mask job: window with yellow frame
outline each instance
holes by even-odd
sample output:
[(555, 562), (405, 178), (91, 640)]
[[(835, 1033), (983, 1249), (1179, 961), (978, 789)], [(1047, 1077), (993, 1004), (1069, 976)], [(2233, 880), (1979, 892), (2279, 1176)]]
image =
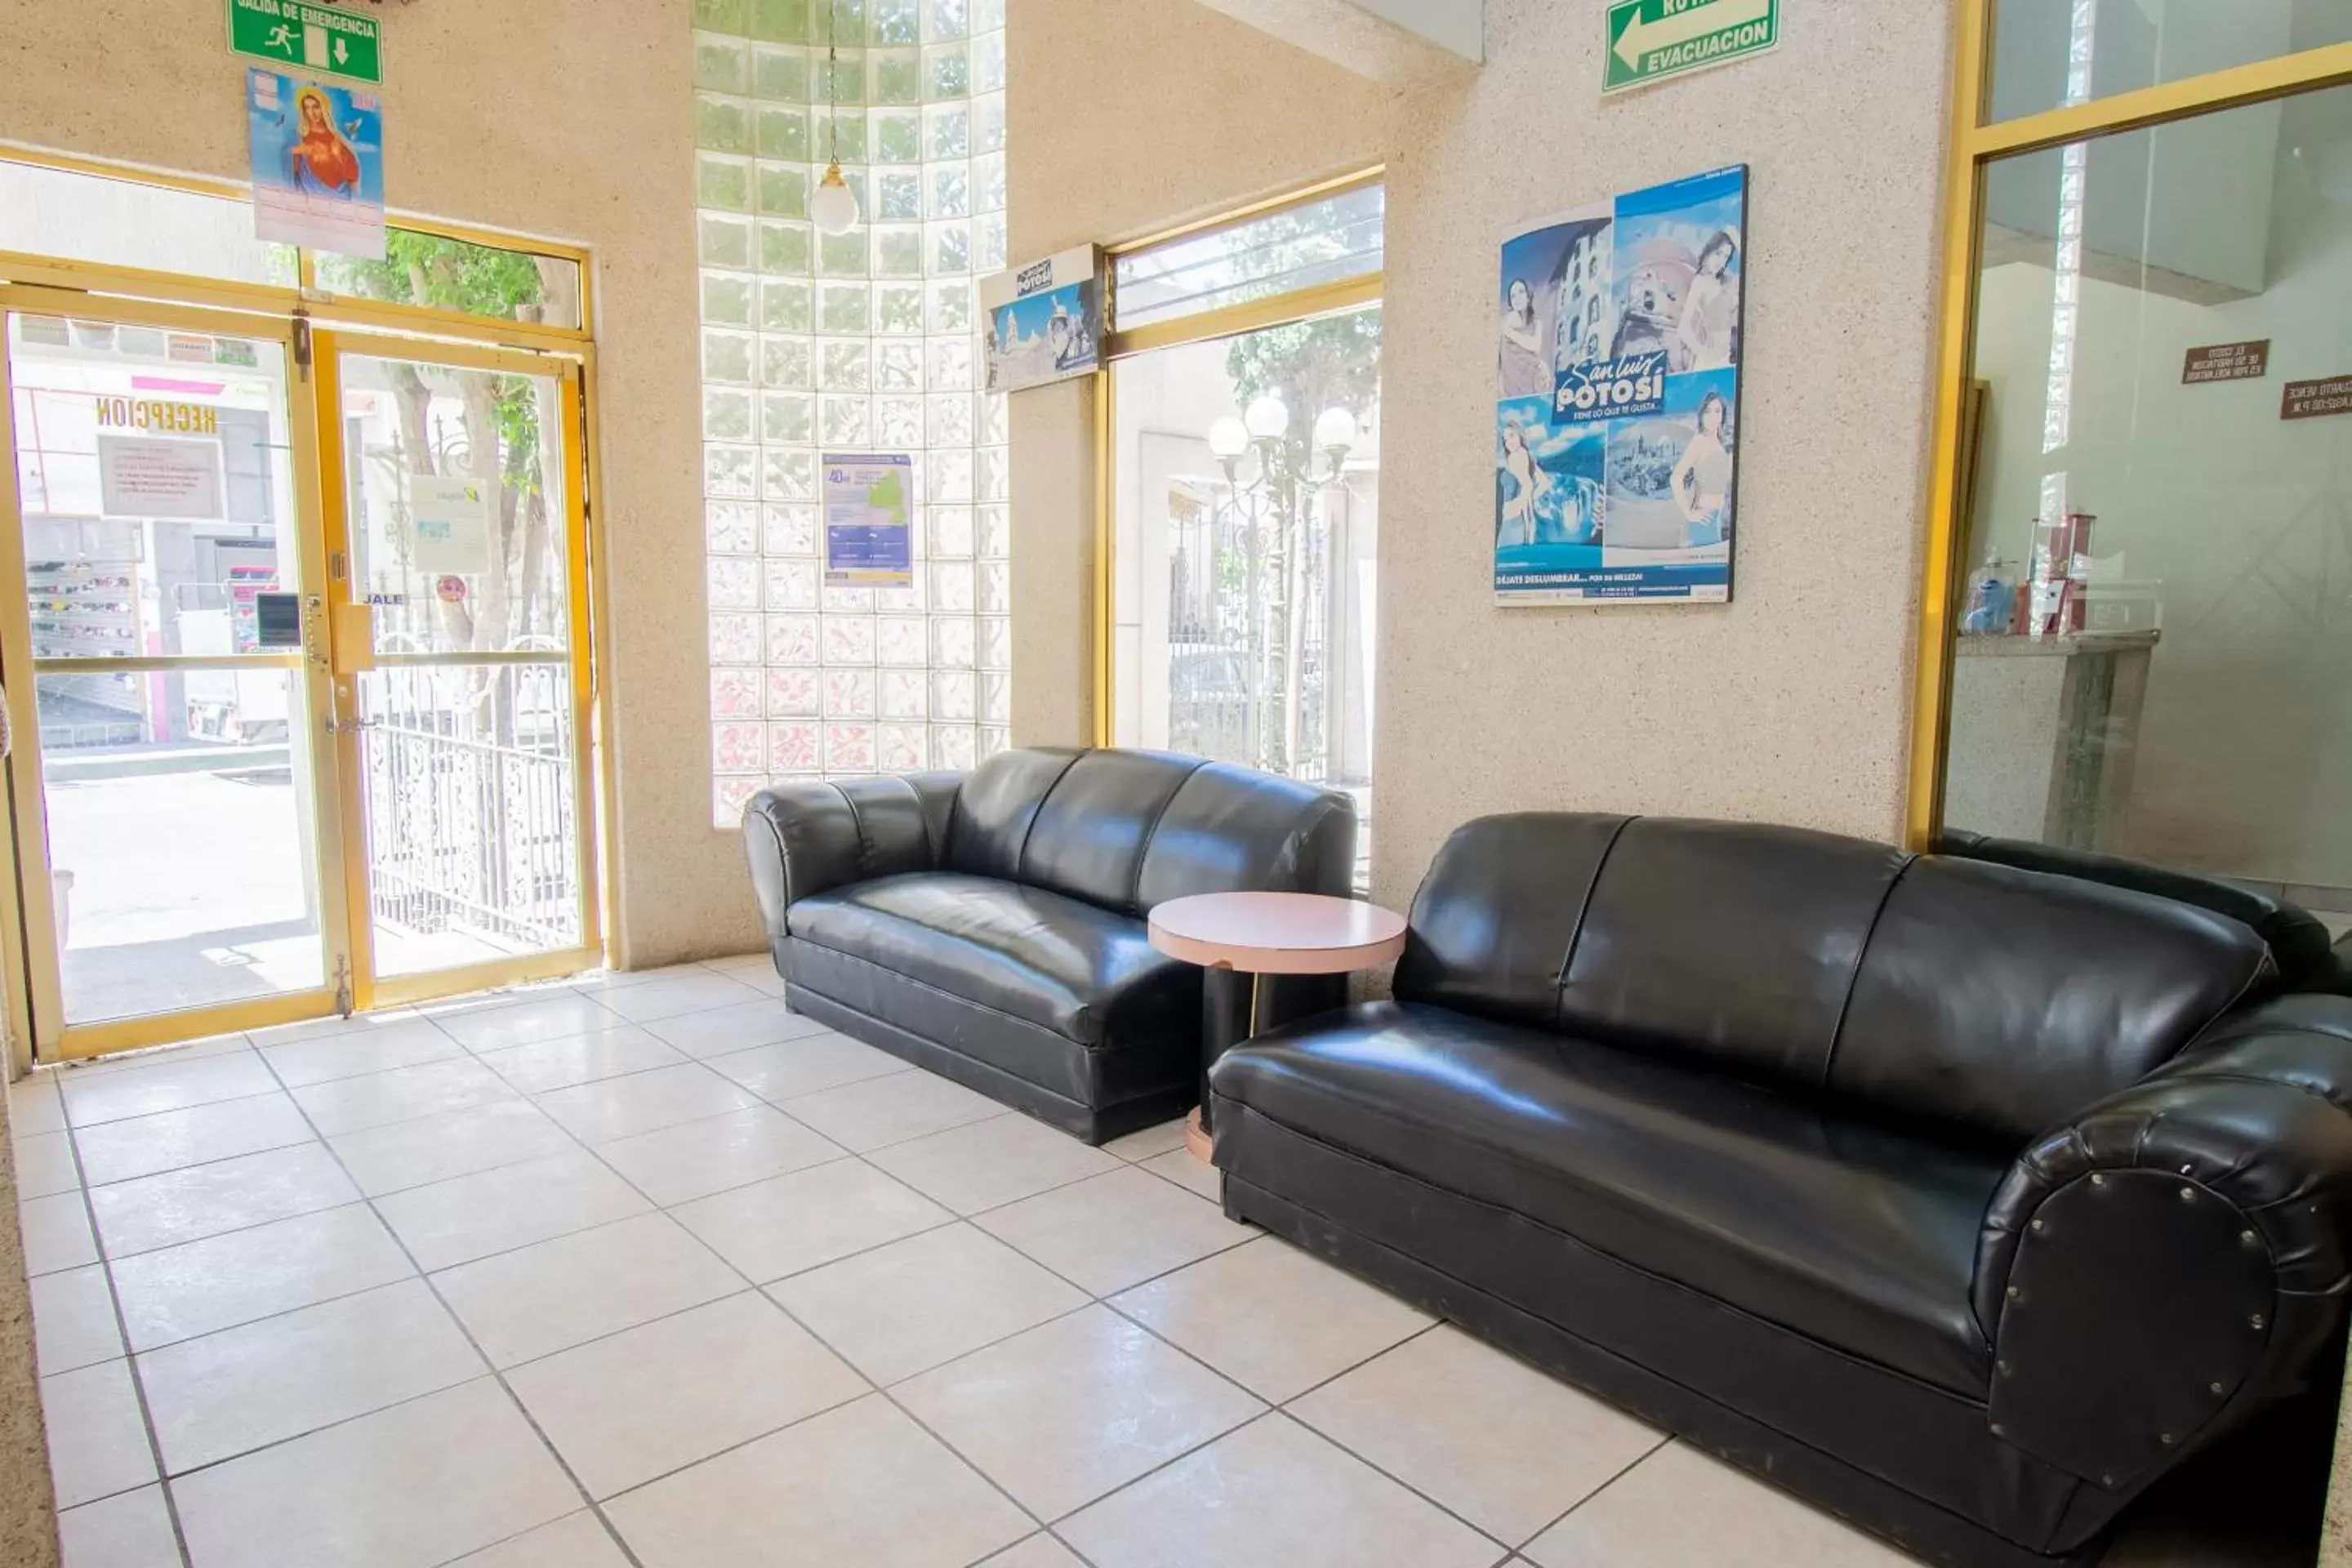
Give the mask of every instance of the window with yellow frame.
[(1910, 823), (1919, 845), (1971, 835), (2147, 861), (2284, 893), (2343, 931), (2352, 921), (2352, 5), (2308, 0), (1968, 0), (1958, 50), (1933, 533), (1925, 590)]

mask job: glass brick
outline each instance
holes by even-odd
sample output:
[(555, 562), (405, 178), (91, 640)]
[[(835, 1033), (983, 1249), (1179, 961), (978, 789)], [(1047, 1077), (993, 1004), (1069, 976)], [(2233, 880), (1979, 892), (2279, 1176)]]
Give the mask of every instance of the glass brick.
[(826, 104), (858, 105), (866, 101), (866, 60), (860, 50), (837, 58), (817, 58), (812, 61), (813, 89), (810, 95), (811, 101)]
[(973, 226), (974, 268), (977, 273), (987, 275), (1003, 270), (1007, 263), (1007, 227), (1004, 213), (984, 214), (975, 221)]
[(973, 398), (971, 394), (949, 393), (931, 395), (928, 400), (928, 424), (927, 445), (934, 448), (971, 447), (973, 436)]
[(974, 671), (959, 669), (939, 669), (931, 672), (931, 715), (934, 719), (970, 721), (977, 717), (976, 677)]
[(707, 444), (705, 449), (705, 492), (708, 497), (724, 499), (749, 499), (756, 493), (757, 449), (750, 447)]
[(975, 285), (968, 279), (956, 279), (933, 282), (929, 286), (930, 320), (929, 328), (934, 334), (950, 335), (970, 332), (974, 328), (975, 307)]
[(807, 615), (772, 615), (765, 617), (765, 659), (769, 665), (814, 665), (818, 660), (818, 617)]
[(772, 161), (806, 163), (813, 161), (811, 115), (809, 110), (769, 104), (761, 106), (757, 116), (756, 151), (761, 158)]
[(872, 83), (872, 100), (878, 105), (919, 105), (922, 99), (922, 58), (916, 50), (877, 51), (871, 58)]
[(758, 546), (758, 531), (755, 510), (750, 503), (740, 501), (710, 501), (706, 504), (706, 536), (708, 547), (712, 552), (725, 554), (749, 554), (756, 552)]
[(726, 94), (740, 94), (751, 90), (750, 45), (746, 39), (698, 32), (694, 39), (694, 68), (696, 88)]
[(978, 593), (978, 609), (984, 615), (1009, 615), (1011, 611), (1010, 588), (1010, 563), (1003, 561), (980, 563), (977, 569)]
[(715, 772), (737, 772), (760, 769), (763, 761), (762, 727), (755, 722), (714, 722), (712, 729), (712, 752)]
[(813, 507), (771, 503), (763, 507), (761, 542), (763, 554), (787, 556), (814, 555), (816, 549), (816, 510)]
[(929, 563), (928, 570), (933, 605), (940, 611), (968, 613), (974, 608), (973, 564), (969, 562), (943, 562)]
[(752, 323), (753, 280), (748, 277), (707, 272), (702, 275), (702, 316), (706, 324), (750, 327)]
[(917, 334), (923, 332), (924, 292), (921, 284), (879, 284), (875, 290), (877, 330), (885, 335)]
[(972, 556), (974, 542), (974, 520), (971, 509), (961, 506), (934, 506), (928, 509), (929, 523), (929, 555), (940, 559), (961, 559)]
[(947, 221), (927, 225), (929, 269), (935, 275), (963, 275), (971, 272), (971, 227), (967, 221)]
[(759, 584), (758, 563), (744, 558), (707, 558), (706, 566), (709, 606), (714, 610), (755, 609), (759, 607)]
[(922, 586), (922, 579), (919, 571), (906, 587), (876, 589), (875, 601), (877, 611), (885, 613), (918, 615), (928, 607)]
[(973, 453), (968, 449), (939, 451), (933, 454), (929, 468), (930, 492), (928, 499), (938, 503), (967, 502), (972, 500)]
[(877, 45), (906, 45), (917, 43), (920, 37), (920, 0), (874, 0), (870, 36), (872, 42)]
[(706, 328), (702, 335), (704, 376), (707, 381), (743, 384), (751, 381), (752, 356), (756, 340), (748, 333)]
[(923, 352), (919, 342), (885, 342), (877, 344), (876, 354), (876, 384), (885, 391), (919, 391), (923, 372)]
[(971, 89), (976, 94), (999, 93), (1005, 88), (1005, 38), (1001, 31), (975, 35), (971, 43)]
[(998, 501), (1009, 499), (1009, 447), (988, 447), (972, 454), (977, 463), (976, 494), (981, 500)]
[(757, 165), (757, 198), (759, 211), (765, 216), (802, 219), (807, 216), (806, 205), (811, 181), (807, 166), (795, 163), (778, 163), (763, 162)]
[(977, 663), (977, 625), (970, 616), (960, 615), (950, 616), (936, 616), (931, 618), (932, 661), (935, 666), (945, 668), (970, 668)]
[(813, 230), (811, 225), (789, 220), (763, 219), (759, 223), (759, 270), (769, 275), (801, 276), (811, 271)]
[(821, 397), (821, 425), (824, 443), (829, 447), (864, 447), (873, 443), (872, 399), (862, 395), (827, 395)]
[(925, 157), (931, 160), (967, 157), (970, 152), (970, 112), (967, 104), (927, 105), (923, 114), (925, 129)]
[(801, 106), (812, 101), (809, 58), (805, 49), (763, 45), (752, 50), (752, 91), (757, 98), (771, 101)]
[(814, 442), (815, 427), (814, 398), (804, 393), (771, 392), (761, 395), (761, 441), (771, 445), (805, 446)]
[(694, 0), (693, 19), (695, 27), (721, 32), (740, 32), (744, 30), (747, 9), (745, 0)]
[(927, 95), (930, 100), (962, 99), (970, 95), (972, 84), (970, 53), (965, 46), (960, 43), (937, 47), (924, 50), (923, 64)]
[(875, 230), (874, 271), (878, 277), (920, 277), (923, 273), (923, 232), (919, 226), (877, 226)]
[(1001, 31), (1006, 26), (1005, 11), (1005, 0), (971, 0), (970, 16), (971, 29), (974, 35)]
[(1012, 666), (1010, 623), (1005, 617), (982, 617), (978, 623), (980, 662), (983, 668), (1009, 669)]
[(828, 718), (870, 719), (876, 716), (877, 682), (876, 673), (870, 669), (827, 668), (824, 675), (825, 713)]
[(762, 563), (764, 607), (772, 612), (815, 609), (817, 605), (819, 574), (814, 558), (801, 560), (771, 558)]
[(697, 203), (702, 208), (739, 212), (748, 211), (751, 205), (752, 166), (749, 160), (735, 156), (705, 152), (697, 153)]
[(819, 726), (814, 722), (771, 723), (766, 729), (768, 766), (774, 772), (782, 773), (814, 770), (821, 765), (819, 748)]
[(982, 674), (981, 680), (981, 717), (985, 724), (1009, 724), (1011, 680), (1009, 673), (991, 672)]
[(864, 278), (868, 271), (868, 231), (862, 226), (843, 234), (819, 236), (818, 270), (826, 277)]
[(974, 359), (972, 340), (966, 336), (930, 339), (928, 343), (929, 368), (929, 384), (935, 390), (971, 390), (974, 386)]
[(738, 270), (748, 269), (751, 266), (752, 231), (750, 218), (731, 215), (704, 212), (698, 216), (698, 256), (704, 266)]
[(877, 726), (879, 765), (886, 772), (901, 773), (919, 770), (925, 766), (927, 729), (920, 723), (884, 724)]
[(812, 341), (803, 337), (766, 335), (759, 342), (759, 384), (769, 388), (808, 389), (814, 384), (814, 355)]
[(761, 630), (758, 616), (739, 613), (719, 613), (709, 616), (711, 659), (716, 664), (757, 666), (761, 658)]
[(815, 456), (814, 452), (804, 451), (773, 451), (763, 454), (761, 492), (765, 499), (772, 500), (814, 500), (816, 497)]
[(921, 174), (916, 171), (883, 170), (874, 175), (877, 195), (877, 209), (873, 216), (877, 224), (898, 223), (919, 221), (923, 216)]
[(919, 396), (885, 396), (876, 399), (877, 440), (883, 447), (894, 449), (921, 446), (924, 423), (924, 402)]
[(753, 151), (752, 111), (750, 102), (707, 93), (697, 93), (697, 145), (701, 148), (722, 153), (749, 153)]
[(827, 339), (820, 344), (821, 386), (824, 390), (863, 392), (870, 389), (872, 383), (872, 356), (869, 340), (859, 339)]
[(862, 46), (866, 37), (866, 0), (816, 0), (808, 36), (813, 44), (855, 47)]
[(714, 778), (713, 794), (713, 826), (722, 831), (740, 828), (744, 812), (751, 800), (764, 786), (764, 780), (757, 775), (719, 775)]
[(732, 442), (751, 440), (752, 402), (750, 392), (728, 387), (706, 386), (703, 395), (703, 414), (704, 434), (707, 439)]
[(984, 760), (1011, 748), (1010, 728), (982, 726), (979, 735), (980, 756)]
[(821, 327), (827, 333), (865, 335), (870, 331), (871, 294), (866, 283), (828, 281), (821, 286)]
[(877, 609), (875, 591), (869, 587), (828, 584), (824, 588), (821, 603), (822, 608), (828, 616), (870, 617)]
[(1001, 153), (991, 153), (971, 162), (976, 190), (975, 209), (982, 214), (1004, 211), (1006, 204), (1006, 172), (1005, 156)]
[(825, 727), (825, 768), (834, 773), (871, 773), (877, 766), (876, 727), (869, 723), (827, 723)]
[(748, 30), (755, 37), (762, 39), (791, 43), (809, 40), (812, 37), (810, 23), (810, 0), (751, 0)]
[[(992, 210), (989, 198), (992, 191), (995, 208), (1003, 205), (1006, 96), (1001, 92), (989, 92), (973, 100), (971, 126), (974, 180), (982, 194), (979, 205), (981, 210)], [(982, 166), (992, 163), (992, 168)]]
[(764, 331), (807, 332), (812, 329), (812, 286), (805, 281), (771, 278), (761, 280), (759, 286), (760, 304), (759, 324)]
[(929, 216), (939, 219), (968, 217), (971, 214), (971, 177), (968, 166), (961, 164), (934, 166), (929, 172), (930, 197)]
[(978, 762), (977, 733), (971, 726), (935, 726), (931, 730), (932, 765), (936, 768), (952, 770), (969, 770)]
[(710, 673), (712, 716), (719, 720), (758, 718), (761, 710), (761, 676), (760, 671), (751, 668), (728, 668), (713, 669)]
[(929, 13), (925, 37), (931, 40), (959, 39), (966, 37), (971, 28), (971, 7), (968, 0), (929, 0)]
[(984, 393), (981, 395), (979, 443), (984, 446), (1002, 446), (1009, 443), (1009, 426), (1007, 398), (1003, 393)]
[(887, 164), (916, 163), (920, 159), (923, 142), (919, 115), (917, 111), (880, 110), (874, 112), (871, 119), (875, 162)]
[(884, 670), (880, 679), (880, 713), (886, 718), (921, 720), (928, 715), (929, 675), (921, 668)]
[(881, 617), (877, 624), (877, 658), (881, 664), (892, 666), (921, 666), (927, 660), (926, 627), (921, 616), (898, 615)]
[[(811, 158), (812, 163), (838, 162), (844, 165), (845, 177), (851, 177), (855, 169), (869, 162), (866, 148), (866, 112), (862, 109), (846, 107), (828, 108), (820, 110)], [(863, 212), (863, 192), (859, 194)]]
[(814, 717), (819, 714), (822, 700), (820, 674), (814, 668), (776, 668), (764, 671), (767, 714), (773, 718)]
[(975, 552), (982, 559), (1008, 559), (1010, 554), (1010, 531), (1009, 508), (1001, 504), (978, 506), (974, 511), (976, 529)]

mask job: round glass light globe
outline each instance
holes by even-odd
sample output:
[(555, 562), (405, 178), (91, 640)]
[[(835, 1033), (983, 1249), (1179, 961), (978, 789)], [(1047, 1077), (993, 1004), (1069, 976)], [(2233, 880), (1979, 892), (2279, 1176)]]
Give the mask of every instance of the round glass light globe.
[(1213, 455), (1221, 459), (1228, 460), (1238, 458), (1247, 449), (1249, 435), (1243, 420), (1227, 415), (1214, 421), (1208, 431), (1207, 439)]
[(1360, 432), (1355, 417), (1345, 407), (1335, 406), (1325, 409), (1318, 417), (1314, 429), (1314, 445), (1318, 449), (1349, 448), (1356, 444)]
[(830, 235), (845, 234), (857, 225), (860, 216), (856, 195), (843, 180), (838, 164), (829, 167), (819, 185), (809, 198), (808, 210), (813, 222), (821, 232)]
[(1289, 410), (1277, 395), (1266, 394), (1253, 401), (1244, 412), (1244, 422), (1248, 434), (1255, 438), (1277, 439), (1286, 433), (1290, 420)]

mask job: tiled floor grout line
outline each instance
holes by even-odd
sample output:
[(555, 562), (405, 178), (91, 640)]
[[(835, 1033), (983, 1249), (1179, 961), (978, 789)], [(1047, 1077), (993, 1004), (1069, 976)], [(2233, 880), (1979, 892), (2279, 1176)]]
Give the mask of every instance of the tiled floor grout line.
[[(367, 1204), (372, 1215), (391, 1237), (425, 1287), (474, 1353), (488, 1371), (488, 1375), (496, 1381), (504, 1396), (523, 1420), (564, 1477), (572, 1486), (586, 1508), (593, 1513), (626, 1562), (634, 1568), (644, 1568), (643, 1563), (581, 1481), (570, 1463), (556, 1447), (525, 1404), (515, 1392), (503, 1372), (481, 1346), (471, 1329), (445, 1296), (430, 1273), (423, 1268), (404, 1240), (370, 1200), (363, 1196), (362, 1202)], [(330, 1143), (329, 1152), (356, 1190), (359, 1184)], [(363, 1419), (393, 1406), (382, 1406), (349, 1419), (355, 1420)], [(298, 1105), (298, 1109), (309, 1121), (309, 1112)], [(479, 1547), (457, 1554), (460, 1559)], [(269, 1070), (276, 1076), (276, 1068), (272, 1064)], [(556, 1522), (545, 1520), (541, 1524)], [(320, 1142), (326, 1142), (322, 1133)], [(317, 1124), (311, 1123), (315, 1132)], [(288, 1438), (289, 1442), (299, 1439)], [(431, 1397), (427, 1394), (416, 1397)]]
[(1542, 1526), (1514, 1549), (1515, 1553), (1524, 1555), (1527, 1549), (1579, 1510), (1594, 1500), (1673, 1444), (1675, 1440), (1672, 1433), (1661, 1435), (1658, 1441), (1570, 1504), (1566, 1510)]
[[(142, 1368), (133, 1349), (127, 1319), (115, 1287), (113, 1263), (100, 1246), (95, 1212), (86, 1183), (79, 1190), (108, 1299), (121, 1348), (126, 1374), (130, 1381), (153, 1466), (158, 1496), (163, 1501), (182, 1568), (191, 1568), (192, 1557), (175, 1498), (168, 1485), (166, 1466), (161, 1451), (160, 1435), (145, 1388)], [(78, 1142), (68, 1131), (68, 1144), (78, 1175), (84, 1175)]]

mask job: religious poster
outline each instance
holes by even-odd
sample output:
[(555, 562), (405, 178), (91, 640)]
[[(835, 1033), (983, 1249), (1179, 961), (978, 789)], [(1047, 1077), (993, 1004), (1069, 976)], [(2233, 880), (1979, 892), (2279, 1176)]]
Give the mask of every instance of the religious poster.
[(906, 588), (913, 584), (912, 530), (913, 459), (910, 454), (847, 455), (827, 453), (819, 458), (824, 479), (825, 584), (839, 587)]
[(1496, 599), (1504, 605), (1727, 602), (1737, 524), (1737, 469), (1748, 170), (1740, 165), (1634, 193), (1546, 220), (1504, 241), (1501, 253), (1493, 551)]
[(380, 260), (385, 256), (383, 130), (380, 97), (373, 90), (302, 80), (258, 68), (247, 71), (249, 158), (258, 237)]
[(986, 391), (1011, 392), (1053, 383), (1097, 370), (1103, 326), (1098, 252), (1089, 245), (986, 279), (982, 286)]

